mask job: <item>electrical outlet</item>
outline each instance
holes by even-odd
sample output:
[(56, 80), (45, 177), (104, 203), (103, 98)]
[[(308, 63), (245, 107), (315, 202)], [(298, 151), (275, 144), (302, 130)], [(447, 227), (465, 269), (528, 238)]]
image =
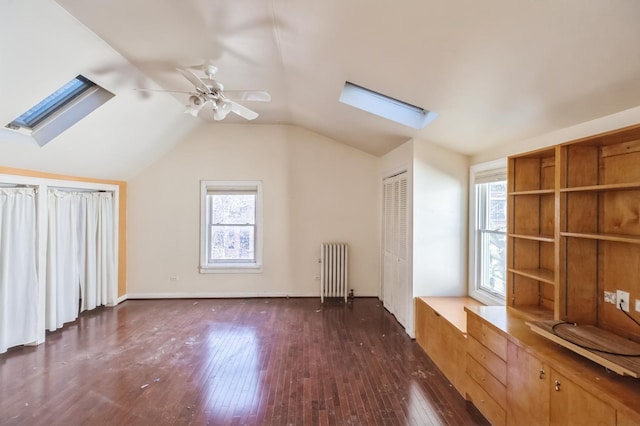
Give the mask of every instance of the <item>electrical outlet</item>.
[(616, 293), (614, 292), (604, 291), (604, 302), (607, 303), (616, 304)]
[(630, 299), (629, 292), (628, 292), (617, 290), (616, 295), (617, 299), (616, 306), (619, 310), (621, 308), (624, 312), (629, 312)]

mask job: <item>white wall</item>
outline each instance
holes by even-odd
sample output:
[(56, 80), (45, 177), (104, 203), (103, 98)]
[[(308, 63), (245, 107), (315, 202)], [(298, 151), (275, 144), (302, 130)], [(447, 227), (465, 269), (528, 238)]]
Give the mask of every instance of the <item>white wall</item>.
[(413, 205), (413, 296), (463, 296), (467, 294), (467, 254), (468, 198), (467, 194), (469, 161), (467, 157), (426, 141), (414, 140), (413, 177), (414, 196)]
[(549, 133), (524, 140), (502, 145), (495, 149), (486, 151), (471, 158), (471, 164), (477, 164), (497, 159), (504, 158), (508, 156), (562, 143), (640, 123), (640, 107), (635, 107), (630, 109), (565, 128)]
[[(379, 190), (378, 185), (379, 159), (314, 133), (293, 126), (263, 125), (204, 124), (188, 135), (182, 143), (129, 182), (128, 297), (245, 296), (315, 296), (319, 295), (318, 262), (320, 242), (345, 241), (350, 244), (350, 286), (358, 297), (378, 295), (379, 277)], [(264, 267), (262, 274), (199, 274), (199, 180), (262, 180), (264, 203)], [(172, 275), (178, 275), (179, 281), (170, 281)]]
[[(407, 142), (381, 158), (382, 179), (403, 169), (408, 171), (408, 205), (410, 212), (409, 235), (409, 283), (413, 297), (420, 296), (462, 296), (467, 294), (467, 228), (468, 206), (467, 196), (469, 159), (465, 156), (426, 141), (415, 139)], [(414, 336), (414, 307), (412, 299), (408, 304), (406, 331), (410, 336)]]

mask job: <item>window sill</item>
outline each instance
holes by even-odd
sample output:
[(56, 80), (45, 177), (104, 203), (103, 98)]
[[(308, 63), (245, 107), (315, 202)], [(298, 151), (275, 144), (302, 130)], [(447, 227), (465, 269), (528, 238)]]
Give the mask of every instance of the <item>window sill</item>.
[(501, 306), (505, 305), (505, 298), (501, 298), (485, 291), (475, 290), (471, 290), (468, 296), (486, 305), (491, 306)]
[(235, 274), (239, 273), (244, 274), (263, 273), (262, 265), (258, 264), (243, 265), (235, 264), (219, 264), (221, 265), (209, 266), (200, 266), (199, 271), (202, 274), (213, 274), (217, 273), (226, 274)]

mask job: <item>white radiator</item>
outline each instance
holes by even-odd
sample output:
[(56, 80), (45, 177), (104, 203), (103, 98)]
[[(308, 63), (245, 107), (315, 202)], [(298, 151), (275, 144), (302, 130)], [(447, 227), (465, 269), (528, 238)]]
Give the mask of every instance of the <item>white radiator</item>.
[(348, 295), (348, 247), (346, 243), (322, 243), (320, 251), (320, 284), (321, 302), (323, 303), (325, 297), (343, 297), (346, 304)]

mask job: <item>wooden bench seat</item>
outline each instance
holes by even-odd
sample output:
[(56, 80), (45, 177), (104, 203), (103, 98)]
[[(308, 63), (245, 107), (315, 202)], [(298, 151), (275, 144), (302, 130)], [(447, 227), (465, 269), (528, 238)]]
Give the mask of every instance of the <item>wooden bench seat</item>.
[(416, 341), (444, 374), (461, 395), (465, 397), (465, 387), (467, 320), (465, 307), (476, 306), (483, 306), (480, 302), (468, 297), (416, 297), (415, 302), (415, 319)]

